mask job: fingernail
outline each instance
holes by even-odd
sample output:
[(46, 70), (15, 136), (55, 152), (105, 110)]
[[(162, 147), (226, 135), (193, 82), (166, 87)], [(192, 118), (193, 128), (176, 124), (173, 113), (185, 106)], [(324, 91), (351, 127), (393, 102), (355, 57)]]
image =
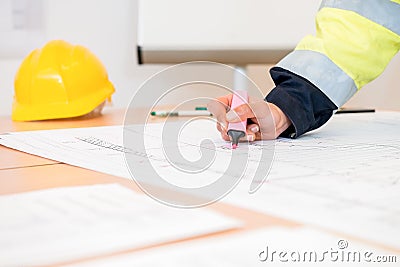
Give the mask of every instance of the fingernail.
[(247, 141), (251, 142), (254, 141), (254, 136), (252, 135), (247, 135)]
[(229, 111), (226, 115), (227, 120), (230, 121), (231, 121), (237, 118), (237, 117), (236, 113), (231, 110), (232, 111)]
[(259, 127), (257, 126), (253, 126), (250, 130), (255, 133), (259, 131)]

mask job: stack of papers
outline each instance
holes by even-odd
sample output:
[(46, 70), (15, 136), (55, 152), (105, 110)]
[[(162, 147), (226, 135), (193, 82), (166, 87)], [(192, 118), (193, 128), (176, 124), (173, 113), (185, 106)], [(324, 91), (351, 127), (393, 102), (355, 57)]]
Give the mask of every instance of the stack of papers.
[(135, 193), (129, 189), (117, 184), (107, 184), (90, 186), (59, 188), (5, 196), (0, 196), (0, 266), (33, 266), (66, 262), (120, 251), (133, 249), (217, 232), (239, 227), (240, 223), (236, 220), (224, 216), (207, 209), (188, 210), (169, 207), (154, 201), (144, 194)]
[[(335, 115), (324, 127), (294, 140), (279, 138), (275, 143), (265, 142), (242, 143), (234, 153), (249, 152), (247, 168), (244, 172), (243, 181), (229, 194), (222, 200), (236, 205), (311, 225), (329, 229), (395, 249), (400, 249), (400, 240), (398, 236), (400, 229), (400, 147), (398, 135), (400, 131), (400, 112), (379, 112), (375, 113)], [(146, 151), (132, 151), (137, 154), (156, 159), (152, 164), (159, 174), (170, 182), (182, 186), (190, 186), (191, 181), (198, 181), (193, 186), (208, 184), (227, 172), (232, 152), (226, 147), (230, 144), (221, 140), (214, 123), (207, 120), (199, 120), (183, 129), (180, 141), (176, 143), (162, 142), (163, 124), (147, 124), (145, 132), (136, 131), (137, 138), (144, 138), (146, 145)], [(36, 155), (82, 167), (127, 178), (131, 178), (124, 160), (123, 127), (119, 126), (23, 132), (0, 135), (0, 144)], [(164, 147), (178, 146), (183, 158), (189, 161), (201, 157), (201, 140), (209, 137), (214, 141), (215, 161), (203, 172), (195, 174), (180, 172), (164, 156)], [(257, 168), (264, 168), (267, 172), (270, 167), (269, 162), (260, 161), (260, 153), (274, 151), (273, 163), (266, 181), (256, 193), (248, 194), (250, 182)], [(232, 179), (238, 178), (232, 173)]]

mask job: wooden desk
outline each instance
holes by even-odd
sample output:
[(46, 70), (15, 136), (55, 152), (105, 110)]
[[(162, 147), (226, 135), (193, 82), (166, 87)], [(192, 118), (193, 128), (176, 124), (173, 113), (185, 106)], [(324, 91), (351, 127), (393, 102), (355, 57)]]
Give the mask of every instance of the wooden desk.
[[(59, 187), (111, 183), (118, 183), (138, 192), (141, 192), (134, 182), (117, 177), (81, 168), (76, 167), (31, 155), (0, 146), (0, 195), (15, 193), (19, 193), (43, 189)], [(81, 118), (43, 121), (37, 122), (12, 122), (10, 117), (0, 117), (0, 133), (15, 131), (37, 130), (79, 127), (84, 127), (123, 124), (124, 110), (106, 110), (103, 116), (95, 118)], [(216, 203), (206, 208), (213, 209), (240, 220), (244, 223), (244, 227), (242, 228), (196, 238), (195, 239), (219, 235), (221, 236), (247, 230), (278, 225), (282, 227), (295, 227), (300, 225), (300, 224), (283, 219), (221, 203)], [(95, 258), (110, 256), (125, 253), (129, 253), (140, 250), (147, 249), (178, 242), (190, 242), (190, 240), (180, 240), (143, 248), (124, 251), (103, 255)], [(155, 122), (161, 120), (158, 118), (150, 119)], [(89, 260), (94, 258), (79, 259), (79, 261)]]
[[(105, 125), (118, 125), (123, 123), (124, 111), (122, 110), (115, 110), (113, 111), (105, 111), (102, 116), (94, 118), (84, 118), (66, 119), (29, 122), (13, 122), (10, 117), (0, 117), (0, 133), (19, 131), (46, 130), (53, 129), (68, 128), (87, 127)], [(24, 167), (28, 167), (57, 164), (57, 162), (17, 151), (1, 146), (0, 147), (0, 170)]]

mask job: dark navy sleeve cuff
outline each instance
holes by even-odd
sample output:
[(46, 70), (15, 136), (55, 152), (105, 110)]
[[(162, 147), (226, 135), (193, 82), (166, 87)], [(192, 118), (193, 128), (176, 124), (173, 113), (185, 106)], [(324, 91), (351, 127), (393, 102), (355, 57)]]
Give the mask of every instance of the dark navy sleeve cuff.
[(274, 81), (276, 86), (266, 97), (266, 101), (274, 104), (279, 107), (292, 123), (292, 125), (279, 136), (286, 137), (295, 138), (300, 136), (305, 133), (318, 128), (327, 122), (338, 107), (320, 90), (314, 85), (306, 79), (280, 67), (273, 67), (270, 71), (271, 76)]

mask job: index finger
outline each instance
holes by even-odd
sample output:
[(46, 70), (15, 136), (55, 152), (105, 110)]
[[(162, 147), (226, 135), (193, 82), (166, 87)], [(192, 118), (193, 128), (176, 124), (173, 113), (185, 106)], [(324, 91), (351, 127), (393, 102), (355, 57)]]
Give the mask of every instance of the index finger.
[(226, 117), (226, 113), (229, 108), (232, 101), (232, 94), (228, 95), (227, 95), (219, 97), (213, 100), (208, 103), (207, 108), (213, 115), (216, 119), (218, 123), (217, 124), (217, 129), (222, 133), (226, 132), (227, 122)]
[(226, 121), (225, 115), (231, 104), (233, 95), (229, 93), (229, 95), (222, 96), (210, 101), (207, 106), (207, 109), (216, 117), (218, 121)]
[(224, 96), (219, 97), (214, 100), (213, 101), (213, 102), (217, 102), (223, 105), (225, 109), (225, 111), (229, 110), (230, 107), (232, 102), (233, 94), (229, 94)]

